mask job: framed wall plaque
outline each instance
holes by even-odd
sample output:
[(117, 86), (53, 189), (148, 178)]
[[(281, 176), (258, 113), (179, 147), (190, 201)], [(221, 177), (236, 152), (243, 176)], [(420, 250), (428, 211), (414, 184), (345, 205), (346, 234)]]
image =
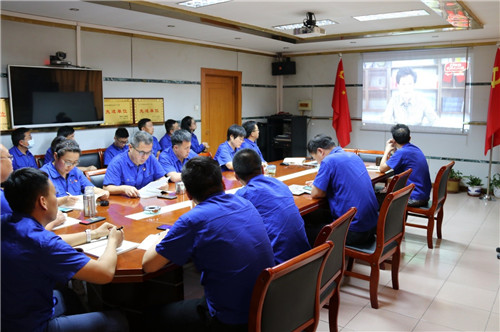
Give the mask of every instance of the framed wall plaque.
[(7, 130), (11, 129), (10, 114), (9, 104), (9, 100), (5, 98), (1, 98), (0, 101), (0, 130)]
[(133, 103), (132, 98), (104, 98), (104, 121), (103, 125), (128, 125), (133, 123)]
[(153, 123), (164, 123), (164, 98), (133, 98), (134, 106), (134, 122), (136, 123), (143, 118), (147, 118), (151, 119)]

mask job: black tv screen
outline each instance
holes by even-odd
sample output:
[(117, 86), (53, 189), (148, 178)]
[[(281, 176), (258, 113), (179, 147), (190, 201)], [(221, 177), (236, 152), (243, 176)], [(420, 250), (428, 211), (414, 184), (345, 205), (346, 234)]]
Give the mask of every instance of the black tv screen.
[(8, 74), (11, 118), (13, 128), (20, 127), (58, 127), (64, 125), (86, 125), (99, 124), (103, 122), (103, 107), (102, 74), (101, 70), (74, 68), (42, 67), (8, 65)]

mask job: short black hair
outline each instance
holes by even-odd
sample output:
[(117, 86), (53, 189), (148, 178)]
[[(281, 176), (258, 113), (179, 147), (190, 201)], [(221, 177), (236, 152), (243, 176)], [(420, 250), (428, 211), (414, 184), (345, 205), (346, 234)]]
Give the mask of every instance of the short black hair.
[(67, 138), (67, 137), (75, 132), (74, 128), (70, 126), (63, 126), (59, 128), (57, 132), (57, 136), (62, 136)]
[(127, 138), (129, 137), (129, 133), (127, 129), (124, 127), (120, 127), (116, 129), (115, 133), (115, 137), (120, 138)]
[(262, 162), (260, 157), (256, 151), (252, 149), (246, 148), (238, 151), (234, 156), (232, 161), (234, 170), (237, 176), (246, 182), (252, 178), (262, 173)]
[(151, 122), (151, 119), (147, 118), (143, 118), (139, 120), (138, 125), (138, 129), (141, 130), (142, 130), (143, 127), (145, 127), (147, 122)]
[(230, 126), (227, 131), (227, 141), (229, 141), (232, 134), (233, 138), (234, 138), (241, 137), (239, 136), (245, 137), (246, 133), (245, 129), (241, 126), (236, 124), (234, 124)]
[(56, 136), (52, 141), (50, 146), (53, 153), (54, 151), (55, 153), (57, 145), (66, 140), (67, 138), (63, 136)]
[(241, 125), (245, 129), (246, 133), (245, 138), (248, 138), (251, 134), (255, 128), (255, 126), (257, 123), (256, 121), (250, 120), (252, 121), (247, 121)]
[(81, 150), (78, 144), (75, 140), (69, 139), (65, 139), (65, 140), (56, 145), (54, 152), (56, 153), (58, 158), (60, 158), (65, 155), (65, 153), (69, 152), (73, 152), (77, 153), (81, 156)]
[(164, 124), (167, 135), (169, 132), (169, 131), (173, 129), (173, 127), (177, 121), (172, 119), (168, 119)]
[(397, 143), (401, 145), (406, 144), (410, 141), (410, 130), (408, 126), (404, 124), (395, 124), (391, 129), (392, 136), (393, 138), (396, 142)]
[(11, 138), (13, 146), (18, 146), (20, 140), (24, 140), (25, 133), (30, 131), (30, 129), (25, 127), (21, 127), (16, 129), (11, 133)]
[(175, 131), (171, 137), (171, 140), (172, 146), (177, 145), (182, 145), (183, 142), (191, 142), (191, 134), (189, 131), (182, 129)]
[(41, 196), (47, 196), (49, 189), (49, 176), (44, 172), (34, 168), (26, 167), (14, 171), (3, 184), (5, 196), (12, 210), (16, 212), (29, 214), (34, 210), (37, 199)]
[(223, 192), (224, 188), (222, 180), (222, 174), (220, 165), (216, 161), (209, 157), (200, 157), (191, 158), (182, 168), (181, 177), (185, 185), (187, 191), (196, 201), (201, 202), (207, 199), (211, 195), (219, 192)]
[(191, 132), (190, 127), (192, 123), (194, 120), (191, 116), (186, 116), (181, 120), (181, 124), (180, 125), (181, 129), (187, 130), (187, 131)]
[(403, 67), (399, 69), (396, 75), (396, 82), (399, 84), (401, 78), (407, 76), (411, 75), (413, 78), (414, 84), (417, 80), (417, 75), (415, 71), (412, 68), (408, 67)]
[(309, 153), (313, 154), (317, 153), (318, 148), (326, 149), (330, 149), (336, 146), (336, 144), (335, 143), (331, 137), (324, 134), (319, 134), (315, 136), (308, 142), (307, 147)]

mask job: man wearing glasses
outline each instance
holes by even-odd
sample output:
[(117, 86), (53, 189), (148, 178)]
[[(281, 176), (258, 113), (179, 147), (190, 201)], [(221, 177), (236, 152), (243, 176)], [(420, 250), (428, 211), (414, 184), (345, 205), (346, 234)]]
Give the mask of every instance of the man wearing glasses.
[(114, 138), (114, 143), (107, 148), (104, 153), (104, 166), (108, 166), (114, 157), (129, 150), (128, 143), (129, 134), (126, 128), (121, 127), (116, 130)]
[(151, 182), (165, 176), (165, 171), (156, 158), (152, 156), (153, 144), (153, 139), (151, 135), (144, 131), (139, 131), (134, 134), (131, 140), (128, 153), (123, 153), (113, 158), (106, 171), (103, 183), (103, 188), (113, 194), (119, 195), (124, 194), (130, 197), (139, 197), (139, 189)]

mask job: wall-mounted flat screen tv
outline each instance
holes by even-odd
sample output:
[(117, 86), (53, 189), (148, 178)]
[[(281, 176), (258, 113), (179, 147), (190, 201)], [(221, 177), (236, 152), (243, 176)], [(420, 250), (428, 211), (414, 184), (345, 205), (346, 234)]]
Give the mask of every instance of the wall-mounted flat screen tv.
[(74, 68), (43, 67), (8, 65), (8, 73), (10, 108), (13, 128), (20, 127), (36, 128), (41, 127), (59, 127), (63, 125), (91, 125), (103, 123), (103, 109), (102, 70)]

